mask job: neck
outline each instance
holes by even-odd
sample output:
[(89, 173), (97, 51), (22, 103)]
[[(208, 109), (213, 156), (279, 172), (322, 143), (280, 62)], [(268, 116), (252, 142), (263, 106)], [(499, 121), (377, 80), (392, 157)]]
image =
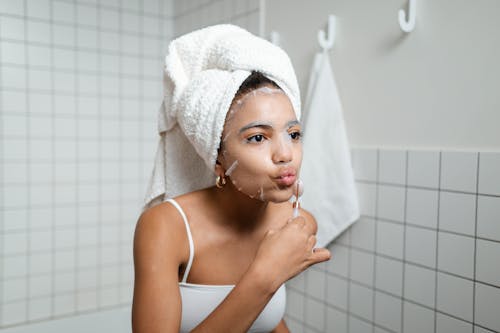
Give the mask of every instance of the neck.
[(247, 195), (237, 190), (231, 182), (229, 182), (222, 188), (218, 188), (214, 186), (212, 189), (212, 197), (216, 206), (220, 207), (220, 222), (231, 226), (240, 231), (244, 231), (255, 230), (262, 224), (268, 203), (267, 201), (262, 201), (258, 199), (251, 198)]

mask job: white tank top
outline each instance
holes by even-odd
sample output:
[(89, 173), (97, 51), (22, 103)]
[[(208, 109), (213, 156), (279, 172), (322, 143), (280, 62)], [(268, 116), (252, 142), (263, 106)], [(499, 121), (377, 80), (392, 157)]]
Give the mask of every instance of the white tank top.
[[(183, 219), (186, 227), (189, 244), (190, 256), (182, 280), (179, 284), (182, 306), (182, 313), (180, 333), (186, 333), (192, 330), (210, 314), (224, 299), (234, 287), (234, 285), (209, 285), (186, 283), (187, 279), (194, 257), (194, 247), (191, 233), (187, 218), (184, 212), (178, 203), (173, 199), (167, 199), (167, 201), (177, 208)], [(283, 283), (264, 308), (251, 327), (248, 332), (252, 333), (271, 332), (279, 323), (284, 316), (286, 303), (286, 291), (285, 286)]]

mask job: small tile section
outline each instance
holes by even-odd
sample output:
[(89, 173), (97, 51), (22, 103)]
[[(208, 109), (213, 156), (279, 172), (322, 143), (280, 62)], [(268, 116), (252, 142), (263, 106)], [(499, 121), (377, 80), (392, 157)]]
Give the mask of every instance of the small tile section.
[(405, 189), (402, 187), (393, 186), (389, 185), (379, 185), (378, 190), (378, 206), (377, 204), (378, 217), (384, 219), (402, 223), (404, 221), (405, 199)]
[(500, 317), (498, 314), (498, 304), (500, 304), (500, 288), (491, 286), (485, 285), (481, 283), (476, 283), (475, 302), (475, 314), (476, 322), (483, 327), (497, 332), (500, 331)]
[(478, 153), (466, 152), (442, 152), (441, 163), (441, 183), (440, 185), (441, 189), (465, 192), (472, 193), (476, 193), (477, 177), (477, 171)]
[(404, 281), (404, 298), (424, 306), (430, 307), (434, 307), (435, 301), (435, 288), (436, 272), (433, 270), (409, 264), (405, 264)]
[(406, 219), (407, 223), (429, 228), (436, 229), (437, 227), (438, 205), (438, 193), (436, 190), (418, 189), (408, 188), (406, 206), (407, 204), (407, 212)]
[(403, 264), (401, 261), (380, 256), (377, 256), (375, 265), (376, 269), (376, 280), (375, 285), (376, 289), (382, 291), (398, 296), (402, 296), (403, 274)]
[(419, 151), (408, 151), (408, 186), (424, 187), (433, 189), (437, 189), (439, 185), (439, 178), (440, 154), (439, 152)]
[[(291, 311), (304, 319), (290, 319), (300, 332), (337, 332), (341, 333), (356, 332), (393, 333), (397, 332), (466, 333), (499, 333), (498, 309), (500, 305), (500, 267), (497, 263), (500, 256), (500, 196), (496, 192), (498, 153), (418, 151), (359, 149), (352, 153), (363, 217), (329, 246), (333, 255), (332, 260), (324, 264), (324, 269), (315, 269), (308, 274), (308, 291), (304, 283), (294, 282), (295, 287), (302, 285), (304, 294), (291, 294), (292, 302), (302, 302), (302, 307), (292, 306)], [(320, 302), (323, 279), (316, 274), (325, 274), (325, 300)], [(311, 308), (325, 314), (313, 314)]]
[(436, 236), (436, 231), (417, 227), (408, 226), (406, 227), (405, 250), (405, 257), (407, 262), (419, 264), (434, 269), (436, 266), (436, 245), (437, 241)]
[(404, 302), (403, 315), (403, 332), (408, 333), (412, 333), (433, 332), (434, 330), (435, 312), (427, 308), (408, 302)]
[(457, 275), (461, 277), (472, 279), (474, 274), (474, 255), (475, 239), (470, 237), (443, 232), (439, 232), (439, 240), (438, 269), (442, 271)]
[(479, 181), (478, 192), (482, 194), (488, 194), (498, 196), (500, 196), (500, 153), (480, 153), (479, 172)]
[(381, 183), (386, 183), (404, 185), (406, 182), (406, 152), (398, 150), (379, 150), (379, 177), (378, 181)]
[(477, 236), (483, 238), (494, 240), (500, 242), (500, 197), (496, 197), (488, 196), (478, 195), (477, 207)]
[(471, 236), (475, 235), (476, 198), (476, 194), (466, 194), (443, 191), (440, 193), (439, 208), (439, 226), (441, 230), (444, 230), (459, 233)]
[(436, 333), (447, 333), (451, 332), (456, 333), (470, 333), (472, 330), (472, 324), (440, 313), (437, 313)]
[(476, 280), (479, 281), (496, 286), (496, 287), (500, 288), (500, 242), (496, 242), (479, 239), (478, 238), (476, 246)]
[(472, 321), (473, 307), (473, 281), (444, 273), (438, 272), (437, 295), (437, 309), (446, 314), (460, 318), (468, 321)]

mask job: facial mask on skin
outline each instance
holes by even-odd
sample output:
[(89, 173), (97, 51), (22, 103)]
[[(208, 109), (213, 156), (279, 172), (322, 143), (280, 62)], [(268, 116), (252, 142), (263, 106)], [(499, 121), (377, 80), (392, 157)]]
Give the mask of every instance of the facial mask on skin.
[[(284, 101), (288, 101), (286, 94), (280, 89), (267, 86), (263, 86), (246, 94), (234, 102), (226, 117), (222, 142), (222, 154), (226, 170), (224, 174), (237, 190), (253, 198), (264, 201), (284, 201), (289, 199), (294, 192), (293, 178), (297, 179), (302, 155), (301, 144), (301, 130), (293, 112)], [(249, 124), (258, 126), (240, 133), (241, 127)], [(273, 158), (285, 159), (282, 161), (273, 161)], [(284, 175), (283, 179), (277, 180), (280, 175)], [(262, 99), (262, 97), (272, 97), (272, 99)], [(280, 99), (278, 104), (274, 98)]]

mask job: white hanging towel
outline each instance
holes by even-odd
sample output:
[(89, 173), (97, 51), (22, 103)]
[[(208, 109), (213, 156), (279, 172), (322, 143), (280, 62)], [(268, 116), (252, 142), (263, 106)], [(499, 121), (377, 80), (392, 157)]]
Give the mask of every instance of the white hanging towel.
[(349, 148), (341, 106), (336, 84), (331, 67), (328, 53), (324, 51), (315, 55), (314, 63), (309, 81), (305, 104), (303, 121), (304, 127), (303, 150), (303, 159), (300, 176), (304, 184), (304, 192), (301, 198), (301, 206), (312, 213), (315, 217), (318, 225), (317, 240), (317, 247), (323, 247), (327, 245), (348, 227), (354, 223), (360, 216), (358, 199), (354, 179)]

